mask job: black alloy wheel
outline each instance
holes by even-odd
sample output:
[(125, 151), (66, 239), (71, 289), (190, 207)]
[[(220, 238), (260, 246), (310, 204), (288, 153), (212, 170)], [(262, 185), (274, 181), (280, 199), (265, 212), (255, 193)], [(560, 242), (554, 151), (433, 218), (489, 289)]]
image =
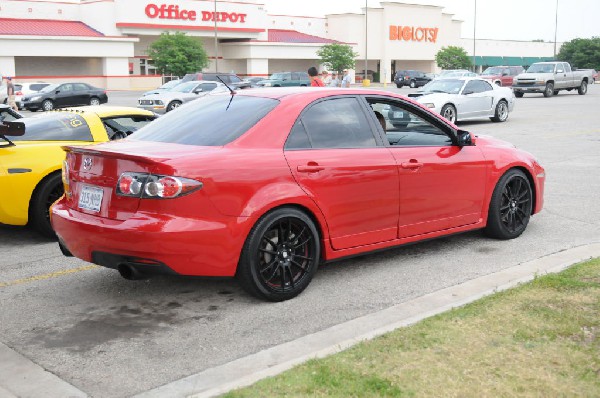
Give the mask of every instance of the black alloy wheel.
[(50, 206), (62, 196), (64, 192), (61, 173), (54, 173), (43, 180), (35, 190), (30, 203), (29, 216), (30, 214), (30, 224), (37, 232), (46, 237), (53, 238), (56, 236), (50, 222), (50, 216), (49, 212)]
[(527, 226), (532, 213), (533, 197), (531, 186), (526, 176), (521, 170), (515, 169), (510, 169), (499, 181), (494, 190), (490, 204), (488, 218), (488, 222), (485, 231), (489, 236), (500, 239), (512, 239), (517, 237), (523, 233)]
[(303, 291), (311, 281), (319, 263), (320, 253), (319, 235), (313, 222), (305, 213), (293, 208), (280, 208), (264, 216), (254, 227), (249, 236), (243, 249), (237, 274), (238, 279), (243, 288), (254, 296), (272, 301), (283, 301), (294, 297)]

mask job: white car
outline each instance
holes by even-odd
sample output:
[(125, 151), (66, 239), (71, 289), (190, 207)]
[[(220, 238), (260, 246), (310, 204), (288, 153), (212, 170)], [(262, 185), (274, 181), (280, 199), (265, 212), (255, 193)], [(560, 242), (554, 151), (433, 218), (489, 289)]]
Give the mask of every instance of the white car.
[[(23, 96), (37, 92), (50, 85), (50, 83), (42, 82), (34, 82), (32, 83), (29, 82), (25, 83), (13, 83), (15, 91), (15, 102), (18, 108), (21, 109), (21, 100)], [(5, 83), (4, 85), (0, 86), (0, 103), (7, 104), (7, 88)]]
[(407, 95), (420, 103), (440, 114), (445, 118), (452, 122), (484, 118), (489, 118), (495, 122), (503, 122), (507, 120), (510, 112), (514, 109), (515, 99), (513, 92), (510, 88), (498, 86), (478, 77), (460, 77), (456, 78), (440, 78), (432, 81), (423, 87), (421, 91)]
[(176, 85), (173, 89), (160, 92), (155, 94), (145, 95), (138, 99), (138, 107), (144, 109), (152, 111), (159, 114), (163, 114), (177, 108), (183, 104), (202, 97), (215, 90), (222, 91), (227, 89), (224, 84), (211, 81), (189, 81)]

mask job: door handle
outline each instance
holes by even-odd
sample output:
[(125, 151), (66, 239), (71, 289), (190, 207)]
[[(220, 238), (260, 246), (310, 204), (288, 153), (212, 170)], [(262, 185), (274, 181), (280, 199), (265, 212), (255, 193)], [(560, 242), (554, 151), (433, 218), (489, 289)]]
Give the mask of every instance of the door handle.
[(316, 164), (309, 164), (307, 165), (301, 165), (297, 166), (297, 171), (300, 172), (309, 173), (313, 173), (318, 172), (324, 170), (324, 167)]
[(418, 162), (414, 161), (415, 162), (411, 161), (409, 162), (405, 162), (401, 163), (401, 167), (404, 169), (408, 169), (415, 170), (420, 168), (423, 167), (423, 163)]

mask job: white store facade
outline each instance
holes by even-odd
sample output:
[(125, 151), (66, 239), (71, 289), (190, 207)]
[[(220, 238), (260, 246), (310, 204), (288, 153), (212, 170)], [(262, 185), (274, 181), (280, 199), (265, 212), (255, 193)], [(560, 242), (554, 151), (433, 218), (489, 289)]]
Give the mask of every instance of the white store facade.
[(205, 71), (233, 72), (241, 76), (263, 76), (282, 71), (305, 71), (311, 66), (319, 66), (317, 52), (322, 45), (338, 42), (350, 45), (358, 55), (355, 69), (362, 71), (365, 67), (365, 57), (368, 70), (375, 72), (375, 81), (391, 81), (394, 71), (401, 69), (416, 69), (428, 72), (438, 71), (434, 55), (444, 46), (462, 46), (471, 56), (475, 47), (478, 65), (492, 65), (507, 62), (522, 64), (553, 56), (554, 43), (461, 39), (461, 23), (441, 7), (409, 4), (398, 2), (381, 2), (379, 7), (368, 8), (366, 14), (344, 13), (320, 17), (270, 15), (263, 4), (247, 1), (180, 0), (88, 0), (54, 1), (0, 0), (0, 74), (14, 76), (16, 81), (83, 81), (109, 89), (138, 89), (158, 86), (162, 81), (147, 56), (147, 47), (164, 32), (183, 32), (201, 41), (212, 62)]

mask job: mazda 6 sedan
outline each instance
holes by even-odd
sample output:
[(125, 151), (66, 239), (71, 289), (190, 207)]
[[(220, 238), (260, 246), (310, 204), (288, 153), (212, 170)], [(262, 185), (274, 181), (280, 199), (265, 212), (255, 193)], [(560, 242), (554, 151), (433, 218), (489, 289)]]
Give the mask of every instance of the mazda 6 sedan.
[[(301, 88), (268, 88), (206, 96), (164, 116), (125, 139), (90, 147), (68, 146), (63, 172), (65, 195), (52, 206), (52, 222), (63, 253), (118, 271), (126, 278), (135, 279), (154, 273), (205, 276), (235, 276), (246, 291), (260, 298), (273, 301), (288, 300), (306, 289), (321, 263), (340, 258), (461, 232), (482, 229), (492, 238), (514, 239), (524, 232), (532, 215), (542, 210), (545, 173), (533, 156), (503, 141), (460, 130), (443, 118), (404, 96), (374, 90)], [(389, 117), (401, 114), (406, 123), (394, 127)]]

